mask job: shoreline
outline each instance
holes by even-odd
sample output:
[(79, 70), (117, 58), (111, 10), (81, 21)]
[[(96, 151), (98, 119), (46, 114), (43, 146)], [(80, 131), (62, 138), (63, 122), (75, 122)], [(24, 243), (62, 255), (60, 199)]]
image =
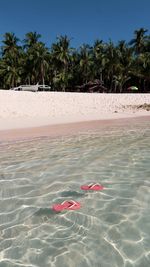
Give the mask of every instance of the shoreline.
[(71, 135), (79, 132), (102, 127), (105, 125), (110, 125), (118, 123), (125, 123), (130, 120), (139, 120), (141, 117), (150, 119), (150, 113), (149, 109), (150, 103), (150, 94), (102, 94), (94, 93), (92, 94), (88, 93), (54, 92), (37, 92), (37, 93), (22, 91), (0, 90), (0, 141), (7, 140), (13, 140), (17, 139), (47, 136), (55, 137), (65, 135)]
[(84, 133), (86, 131), (90, 131), (95, 130), (99, 131), (103, 129), (105, 128), (103, 127), (120, 126), (126, 126), (130, 124), (131, 123), (136, 123), (146, 121), (150, 121), (150, 115), (146, 115), (148, 116), (144, 116), (128, 117), (124, 118), (108, 119), (88, 121), (76, 122), (66, 123), (51, 125), (35, 127), (25, 128), (0, 130), (0, 141), (1, 143), (6, 142), (13, 141), (11, 142), (20, 141), (26, 141), (37, 138), (46, 138), (44, 137), (57, 138), (67, 136), (71, 136)]

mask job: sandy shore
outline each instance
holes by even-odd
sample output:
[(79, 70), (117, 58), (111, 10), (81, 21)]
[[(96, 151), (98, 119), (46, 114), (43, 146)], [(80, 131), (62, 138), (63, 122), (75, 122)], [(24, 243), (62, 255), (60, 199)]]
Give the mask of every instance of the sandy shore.
[(17, 128), (35, 127), (47, 125), (59, 124), (75, 122), (108, 119), (133, 117), (147, 115), (150, 113), (141, 109), (136, 111), (128, 108), (126, 109), (123, 108), (124, 105), (138, 105), (146, 103), (150, 104), (150, 94), (97, 94), (75, 93), (53, 92), (37, 92), (39, 93), (26, 92), (8, 91), (0, 90), (0, 130), (12, 129)]
[[(150, 104), (150, 94), (97, 94), (75, 93), (53, 92), (40, 92), (36, 93), (28, 92), (20, 92), (0, 90), (0, 130), (1, 132), (0, 137), (2, 140), (2, 133), (6, 135), (6, 133), (17, 133), (18, 129), (27, 137), (29, 130), (28, 128), (34, 128), (34, 136), (36, 132), (39, 137), (40, 133), (40, 127), (46, 128), (51, 126), (51, 131), (57, 132), (55, 131), (59, 124), (67, 125), (63, 128), (68, 128), (67, 123), (75, 123), (84, 122), (106, 120), (129, 118), (133, 118), (141, 116), (150, 116), (150, 111), (133, 109), (130, 107), (124, 108), (124, 106), (133, 105), (142, 105), (145, 103)], [(44, 129), (41, 133), (44, 134)]]

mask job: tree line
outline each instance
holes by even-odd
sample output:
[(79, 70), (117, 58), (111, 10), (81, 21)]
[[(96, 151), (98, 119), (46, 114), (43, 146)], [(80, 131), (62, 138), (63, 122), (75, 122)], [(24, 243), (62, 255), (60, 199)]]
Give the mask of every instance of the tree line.
[(71, 91), (88, 92), (90, 87), (86, 84), (98, 84), (99, 86), (95, 87), (99, 92), (118, 93), (127, 92), (128, 87), (133, 86), (137, 86), (140, 92), (146, 92), (150, 91), (150, 36), (145, 28), (141, 28), (134, 31), (133, 39), (129, 42), (122, 40), (115, 44), (110, 40), (110, 41), (106, 43), (99, 39), (94, 42), (93, 45), (84, 44), (78, 48), (71, 48), (71, 41), (66, 35), (57, 37), (56, 42), (54, 42), (49, 49), (41, 40), (41, 35), (36, 32), (29, 32), (25, 35), (25, 39), (20, 41), (14, 33), (8, 32), (4, 34), (2, 42), (0, 58), (0, 88), (7, 89), (18, 86), (21, 84), (47, 84), (51, 86), (51, 90), (64, 91)]

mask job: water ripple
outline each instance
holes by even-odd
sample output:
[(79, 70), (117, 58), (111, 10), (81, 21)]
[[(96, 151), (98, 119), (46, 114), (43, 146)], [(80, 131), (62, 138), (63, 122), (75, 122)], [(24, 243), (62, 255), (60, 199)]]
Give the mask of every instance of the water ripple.
[[(105, 128), (98, 132), (87, 132), (76, 136), (57, 139), (46, 138), (20, 142), (0, 144), (0, 158), (0, 267), (72, 267), (108, 267), (112, 266), (121, 267), (150, 267), (150, 261), (150, 191), (150, 123), (141, 122), (127, 127), (114, 126), (109, 129)], [(74, 211), (64, 211), (58, 214), (51, 209), (53, 204), (62, 202), (66, 200), (74, 199), (81, 202), (81, 209)], [(87, 192), (80, 189), (80, 185), (96, 181), (104, 185), (105, 190), (97, 192)]]

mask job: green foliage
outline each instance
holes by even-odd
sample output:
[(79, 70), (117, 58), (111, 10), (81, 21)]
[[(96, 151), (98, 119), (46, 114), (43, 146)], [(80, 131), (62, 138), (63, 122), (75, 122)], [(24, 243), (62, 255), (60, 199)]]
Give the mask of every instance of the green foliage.
[(118, 93), (126, 92), (128, 87), (135, 85), (139, 88), (139, 92), (145, 92), (149, 90), (150, 84), (150, 35), (147, 34), (147, 30), (142, 28), (135, 31), (133, 39), (127, 44), (123, 39), (115, 45), (111, 40), (107, 43), (105, 43), (101, 40), (96, 40), (91, 47), (87, 44), (83, 44), (78, 50), (70, 47), (71, 40), (66, 35), (57, 37), (56, 42), (49, 48), (46, 47), (44, 43), (40, 41), (41, 35), (36, 32), (28, 32), (22, 42), (16, 37), (14, 33), (5, 33), (2, 43), (0, 62), (0, 87), (6, 89), (23, 84), (36, 84), (37, 82), (51, 85), (52, 90), (67, 91), (79, 91), (80, 86), (94, 80), (99, 80), (101, 84), (107, 88), (107, 92)]

